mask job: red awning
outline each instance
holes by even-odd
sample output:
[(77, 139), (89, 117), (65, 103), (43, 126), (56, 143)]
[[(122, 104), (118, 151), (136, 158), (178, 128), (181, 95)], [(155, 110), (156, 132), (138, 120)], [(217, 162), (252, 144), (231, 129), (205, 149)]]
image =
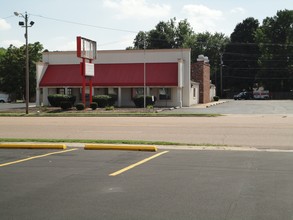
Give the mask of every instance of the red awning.
[[(95, 75), (93, 78), (93, 86), (144, 86), (144, 65), (142, 62), (137, 64), (133, 63), (131, 64), (95, 64)], [(48, 87), (52, 86), (56, 87), (71, 86), (82, 86), (82, 77), (80, 73), (80, 64), (74, 64), (72, 65), (49, 65), (45, 73), (40, 82), (40, 87)], [(146, 86), (178, 86), (178, 63), (146, 63)]]

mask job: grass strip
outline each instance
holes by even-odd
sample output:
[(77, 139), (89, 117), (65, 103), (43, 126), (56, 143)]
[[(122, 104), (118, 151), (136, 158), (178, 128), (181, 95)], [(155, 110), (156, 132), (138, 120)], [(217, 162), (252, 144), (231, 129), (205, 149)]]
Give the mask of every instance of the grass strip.
[(64, 112), (66, 113), (32, 113), (28, 114), (20, 113), (0, 113), (0, 117), (216, 117), (223, 116), (220, 114), (209, 114), (189, 113), (170, 113), (166, 114), (154, 113), (68, 113)]
[(128, 144), (153, 145), (157, 145), (178, 146), (207, 146), (205, 147), (212, 146), (220, 146), (224, 147), (228, 145), (223, 145), (203, 143), (199, 144), (183, 143), (172, 142), (162, 141), (153, 141), (133, 140), (101, 140), (81, 139), (45, 139), (25, 138), (0, 138), (0, 142), (30, 142), (51, 143), (88, 143), (109, 144)]

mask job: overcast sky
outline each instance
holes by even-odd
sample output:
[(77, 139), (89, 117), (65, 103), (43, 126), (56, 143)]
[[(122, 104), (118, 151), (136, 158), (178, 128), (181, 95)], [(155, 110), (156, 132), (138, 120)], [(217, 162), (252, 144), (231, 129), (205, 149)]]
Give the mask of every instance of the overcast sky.
[(229, 36), (233, 31), (236, 25), (248, 17), (253, 17), (261, 22), (265, 17), (272, 17), (276, 15), (277, 11), (286, 9), (293, 10), (293, 0), (183, 0), (72, 0), (0, 0), (0, 47), (6, 48), (11, 44), (18, 46), (25, 44), (24, 31), (26, 31), (17, 24), (25, 19), (17, 17), (12, 13), (17, 12), (29, 15), (29, 22), (34, 20), (35, 24), (29, 30), (29, 42), (32, 43), (38, 41), (43, 44), (45, 49), (51, 50), (75, 50), (76, 46), (76, 36), (82, 36), (96, 41), (98, 45), (98, 49), (104, 50), (113, 49), (124, 49), (128, 46), (132, 46), (134, 38), (139, 31), (148, 31), (154, 28), (159, 21), (167, 21), (171, 18), (176, 17), (177, 21), (187, 19), (195, 32), (221, 32)]

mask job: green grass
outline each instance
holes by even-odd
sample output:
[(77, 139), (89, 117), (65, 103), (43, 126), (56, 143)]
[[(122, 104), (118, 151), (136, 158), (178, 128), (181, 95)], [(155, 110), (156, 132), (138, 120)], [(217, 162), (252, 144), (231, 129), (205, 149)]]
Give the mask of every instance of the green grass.
[(220, 114), (208, 114), (188, 113), (170, 113), (166, 114), (154, 113), (110, 113), (112, 112), (106, 113), (90, 113), (82, 112), (78, 113), (76, 112), (72, 113), (68, 112), (62, 112), (60, 113), (31, 113), (27, 114), (23, 113), (0, 113), (0, 117), (214, 117), (223, 116)]
[(158, 145), (179, 146), (207, 146), (205, 147), (212, 146), (221, 146), (223, 147), (227, 145), (218, 145), (203, 143), (199, 144), (181, 143), (174, 142), (158, 141), (153, 141), (133, 140), (101, 140), (81, 139), (45, 139), (25, 138), (0, 138), (0, 142), (33, 142), (54, 143), (89, 143), (110, 144), (131, 144), (152, 145)]

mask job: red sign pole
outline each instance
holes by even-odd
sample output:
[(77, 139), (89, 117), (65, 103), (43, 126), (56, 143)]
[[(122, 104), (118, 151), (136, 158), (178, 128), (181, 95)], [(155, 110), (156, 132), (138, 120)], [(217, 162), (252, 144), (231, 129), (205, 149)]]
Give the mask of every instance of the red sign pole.
[(85, 58), (82, 58), (83, 61), (81, 62), (83, 63), (82, 66), (82, 79), (83, 77), (82, 84), (82, 101), (85, 106), (86, 106), (85, 92), (86, 84), (85, 68)]
[(92, 97), (93, 93), (92, 88), (93, 87), (92, 78), (94, 74), (94, 70), (92, 74), (88, 74), (86, 68), (86, 61), (88, 60), (89, 63), (92, 63), (92, 59), (96, 59), (96, 42), (79, 36), (75, 39), (77, 39), (77, 57), (83, 58), (80, 66), (80, 70), (82, 78), (82, 101), (86, 108), (86, 85), (87, 75), (89, 78), (89, 82), (90, 92), (89, 97), (90, 95), (90, 104), (92, 101)]
[[(89, 83), (90, 85), (90, 103), (92, 103), (92, 78), (94, 77), (90, 77)], [(89, 62), (92, 63), (92, 59), (90, 59)]]

